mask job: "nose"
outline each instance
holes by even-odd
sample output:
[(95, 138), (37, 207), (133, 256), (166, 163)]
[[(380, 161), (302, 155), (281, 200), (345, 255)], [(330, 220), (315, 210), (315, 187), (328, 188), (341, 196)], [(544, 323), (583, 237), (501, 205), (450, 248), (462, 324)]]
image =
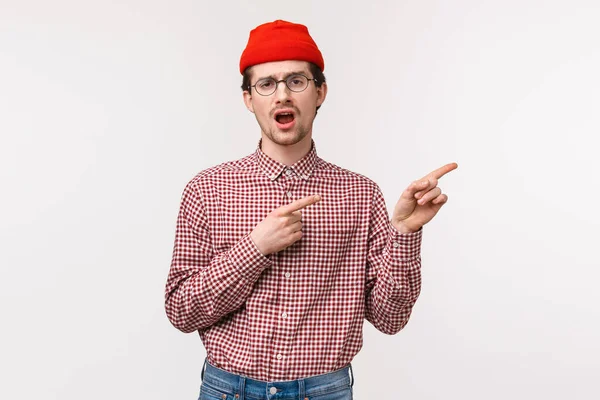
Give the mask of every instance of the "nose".
[(276, 88), (275, 95), (279, 103), (280, 102), (286, 102), (290, 100), (290, 91), (285, 81), (280, 81), (279, 83), (278, 81)]

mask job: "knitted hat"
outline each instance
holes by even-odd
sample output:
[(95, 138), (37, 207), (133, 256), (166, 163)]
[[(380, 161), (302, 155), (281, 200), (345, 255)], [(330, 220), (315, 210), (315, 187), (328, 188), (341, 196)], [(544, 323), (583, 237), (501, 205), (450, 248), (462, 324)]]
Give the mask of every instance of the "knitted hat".
[(240, 73), (242, 74), (247, 67), (263, 63), (276, 61), (295, 60), (305, 61), (314, 63), (324, 72), (324, 61), (321, 53), (316, 44), (310, 35), (306, 26), (281, 20), (272, 21), (258, 26), (250, 32), (249, 39), (246, 47), (241, 56), (240, 63)]

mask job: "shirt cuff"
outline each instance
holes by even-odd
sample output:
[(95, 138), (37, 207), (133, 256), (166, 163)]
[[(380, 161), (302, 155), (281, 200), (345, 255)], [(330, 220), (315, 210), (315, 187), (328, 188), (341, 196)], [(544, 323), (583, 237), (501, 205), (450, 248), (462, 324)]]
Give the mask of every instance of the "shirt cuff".
[(230, 250), (230, 260), (242, 277), (249, 281), (255, 282), (263, 271), (267, 268), (272, 265), (272, 261), (266, 256), (261, 253), (252, 240), (249, 233), (247, 234), (235, 245)]
[(408, 233), (403, 233), (397, 230), (390, 221), (389, 226), (389, 239), (386, 245), (384, 252), (390, 255), (392, 259), (407, 260), (413, 260), (420, 256), (421, 250), (423, 227), (419, 228), (417, 231)]

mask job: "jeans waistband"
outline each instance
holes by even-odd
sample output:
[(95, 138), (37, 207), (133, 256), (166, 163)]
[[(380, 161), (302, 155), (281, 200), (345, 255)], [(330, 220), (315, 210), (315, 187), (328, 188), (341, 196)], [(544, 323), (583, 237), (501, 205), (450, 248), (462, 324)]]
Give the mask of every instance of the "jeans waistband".
[(241, 400), (249, 397), (255, 399), (291, 399), (295, 398), (304, 400), (306, 396), (323, 394), (341, 389), (345, 387), (352, 387), (354, 383), (354, 378), (351, 364), (333, 372), (301, 378), (296, 380), (267, 382), (232, 373), (213, 366), (205, 359), (202, 375), (202, 382), (212, 387), (237, 395), (235, 398)]

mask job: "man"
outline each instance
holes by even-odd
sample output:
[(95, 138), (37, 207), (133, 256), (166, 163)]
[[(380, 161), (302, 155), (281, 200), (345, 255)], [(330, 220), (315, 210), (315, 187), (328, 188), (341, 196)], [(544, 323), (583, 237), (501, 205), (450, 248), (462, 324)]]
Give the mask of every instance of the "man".
[(405, 326), (420, 292), (422, 226), (431, 220), (448, 199), (437, 186), (439, 178), (458, 166), (453, 162), (411, 183), (401, 195), (390, 221), (382, 192), (370, 178), (337, 166), (318, 157), (312, 134), (313, 121), (327, 94), (323, 56), (304, 25), (279, 20), (255, 27), (240, 60), (244, 104), (255, 116), (261, 129), (261, 137), (255, 152), (239, 160), (227, 162), (202, 171), (187, 184), (183, 192), (171, 267), (166, 286), (166, 312), (171, 323), (183, 332), (198, 331), (207, 352), (200, 391), (200, 399), (264, 399), (289, 398), (350, 399), (352, 395), (351, 361), (361, 348), (364, 318), (385, 334), (395, 334)]

